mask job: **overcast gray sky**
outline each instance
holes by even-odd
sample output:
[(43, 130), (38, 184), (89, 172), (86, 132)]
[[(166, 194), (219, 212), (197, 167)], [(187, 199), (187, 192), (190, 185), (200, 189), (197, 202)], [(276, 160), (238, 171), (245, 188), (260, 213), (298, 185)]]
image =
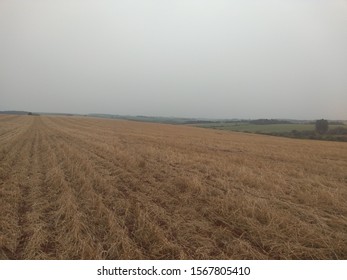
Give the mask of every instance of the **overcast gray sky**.
[(347, 119), (347, 0), (108, 0), (0, 0), (0, 110), (10, 109), (47, 112), (98, 113), (162, 116), (228, 118), (246, 118)]

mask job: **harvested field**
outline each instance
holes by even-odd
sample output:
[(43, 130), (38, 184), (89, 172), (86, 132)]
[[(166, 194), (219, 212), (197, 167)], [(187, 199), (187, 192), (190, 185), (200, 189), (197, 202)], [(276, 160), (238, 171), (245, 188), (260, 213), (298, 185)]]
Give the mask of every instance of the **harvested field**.
[(290, 139), (211, 130), (201, 128), (76, 117), (18, 116), (0, 116), (0, 258), (19, 259), (347, 259), (347, 143), (326, 142)]

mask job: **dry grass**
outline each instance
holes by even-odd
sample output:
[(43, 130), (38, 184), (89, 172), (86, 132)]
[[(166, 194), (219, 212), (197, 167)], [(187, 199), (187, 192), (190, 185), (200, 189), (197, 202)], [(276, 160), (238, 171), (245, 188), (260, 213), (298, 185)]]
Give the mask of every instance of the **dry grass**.
[(177, 126), (86, 118), (60, 117), (0, 116), (0, 258), (21, 259), (347, 259), (347, 143), (338, 143), (288, 139)]

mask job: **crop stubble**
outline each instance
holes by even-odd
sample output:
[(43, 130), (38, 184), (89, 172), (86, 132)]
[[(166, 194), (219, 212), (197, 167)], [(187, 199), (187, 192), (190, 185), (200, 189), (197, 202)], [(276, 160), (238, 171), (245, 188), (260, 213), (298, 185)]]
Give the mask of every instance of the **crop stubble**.
[(180, 126), (74, 117), (22, 116), (0, 116), (0, 258), (19, 259), (347, 259), (347, 144), (341, 143), (287, 139), (268, 136), (243, 134)]

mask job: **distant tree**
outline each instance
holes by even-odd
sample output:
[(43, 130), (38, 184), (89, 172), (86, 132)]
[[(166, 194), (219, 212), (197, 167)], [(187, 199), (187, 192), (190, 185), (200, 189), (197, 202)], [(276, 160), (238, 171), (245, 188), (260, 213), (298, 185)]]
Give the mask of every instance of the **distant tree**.
[(28, 112), (28, 115), (33, 115), (33, 113), (32, 112)]
[(324, 119), (320, 119), (322, 120), (317, 120), (315, 124), (315, 128), (316, 132), (320, 134), (324, 134), (327, 133), (328, 129), (328, 121)]

